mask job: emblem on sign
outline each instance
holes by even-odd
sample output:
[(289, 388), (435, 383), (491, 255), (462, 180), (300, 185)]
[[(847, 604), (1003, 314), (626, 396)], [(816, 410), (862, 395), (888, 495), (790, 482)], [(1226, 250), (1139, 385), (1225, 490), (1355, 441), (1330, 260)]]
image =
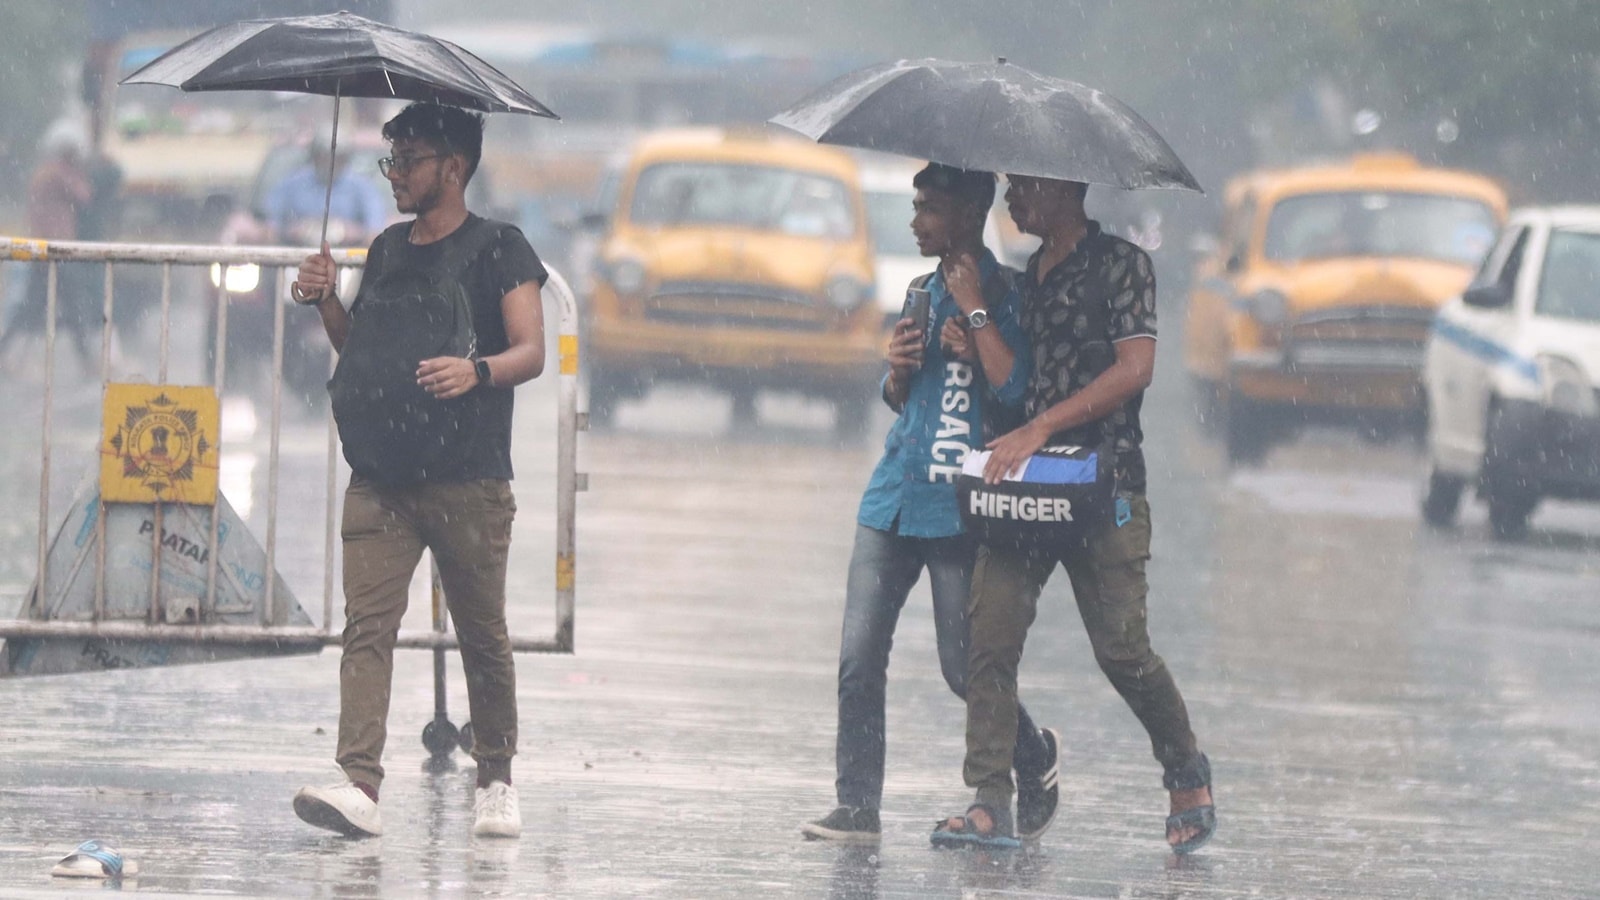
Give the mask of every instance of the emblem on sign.
[(219, 416), (216, 394), (211, 388), (120, 384), (108, 384), (104, 408), (104, 440), (101, 470), (102, 497), (109, 502), (176, 502), (201, 505), (214, 504), (217, 484), (216, 438)]

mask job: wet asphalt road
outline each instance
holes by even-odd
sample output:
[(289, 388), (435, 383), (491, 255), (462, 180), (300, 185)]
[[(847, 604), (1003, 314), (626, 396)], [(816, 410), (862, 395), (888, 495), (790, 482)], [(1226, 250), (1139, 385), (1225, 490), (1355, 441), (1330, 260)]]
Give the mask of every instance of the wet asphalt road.
[[(429, 775), (418, 734), (433, 709), (428, 653), (400, 653), (384, 799), (386, 837), (349, 842), (302, 826), (288, 804), (298, 785), (332, 780), (338, 655), (0, 682), (0, 897), (55, 896), (49, 865), (85, 837), (110, 838), (145, 868), (134, 887), (146, 893), (311, 897), (1571, 897), (1600, 895), (1600, 665), (1600, 510), (1568, 505), (1539, 511), (1526, 544), (1495, 544), (1481, 508), (1469, 507), (1458, 532), (1429, 533), (1415, 515), (1416, 450), (1320, 431), (1275, 452), (1260, 469), (1229, 473), (1215, 444), (1197, 431), (1170, 337), (1147, 414), (1156, 524), (1151, 612), (1156, 645), (1176, 674), (1215, 772), (1221, 831), (1201, 855), (1175, 861), (1161, 840), (1165, 798), (1145, 737), (1091, 660), (1062, 577), (1048, 586), (1022, 668), (1023, 692), (1037, 718), (1065, 733), (1062, 817), (1035, 849), (997, 858), (930, 850), (926, 835), (936, 816), (961, 810), (962, 709), (939, 678), (924, 587), (917, 588), (900, 628), (889, 693), (890, 758), (882, 846), (870, 852), (801, 841), (798, 824), (831, 808), (836, 646), (855, 505), (877, 446), (835, 446), (827, 407), (763, 397), (761, 428), (729, 429), (725, 399), (699, 390), (663, 390), (581, 445), (592, 489), (579, 500), (577, 655), (518, 657), (523, 743), (515, 772), (527, 828), (517, 843), (470, 838), (471, 767)], [(511, 580), (516, 631), (542, 637), (553, 629), (553, 381), (523, 389), (518, 414), (519, 514)], [(7, 521), (0, 524), (0, 589), (14, 597), (32, 576), (39, 384), (22, 373), (0, 386), (15, 426), (0, 435)], [(319, 617), (323, 431), (299, 420), (286, 431), (282, 570), (315, 619)], [(93, 439), (96, 390), (67, 390), (56, 410), (62, 442), (86, 455)], [(246, 485), (243, 460), (223, 467), (231, 498), (253, 492), (252, 527), (264, 528), (264, 457)], [(458, 724), (466, 699), (453, 661), (450, 699)], [(407, 627), (427, 626), (420, 581)]]

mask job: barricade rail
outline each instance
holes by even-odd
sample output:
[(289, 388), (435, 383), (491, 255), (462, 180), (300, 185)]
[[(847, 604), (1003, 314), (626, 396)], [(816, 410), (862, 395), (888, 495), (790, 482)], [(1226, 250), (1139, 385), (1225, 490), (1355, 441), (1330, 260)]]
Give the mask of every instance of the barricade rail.
[[(20, 619), (0, 621), (0, 638), (134, 640), (153, 643), (309, 650), (341, 643), (341, 632), (334, 627), (334, 575), (338, 530), (338, 437), (330, 416), (326, 460), (327, 500), (323, 533), (323, 614), (321, 627), (292, 626), (275, 600), (281, 429), (283, 425), (283, 365), (285, 334), (285, 297), (289, 271), (314, 250), (309, 248), (48, 241), (0, 236), (0, 250), (9, 260), (46, 266), (45, 363), (41, 432), (37, 587), (44, 595), (49, 567), (52, 424), (58, 303), (58, 262), (105, 263), (100, 366), (102, 388), (111, 381), (111, 354), (116, 275), (120, 266), (160, 266), (160, 339), (156, 384), (168, 384), (171, 343), (174, 266), (255, 266), (276, 268), (272, 305), (271, 404), (264, 573), (266, 580), (259, 622), (252, 625), (217, 624), (206, 619), (216, 612), (217, 554), (211, 554), (200, 620), (195, 624), (172, 624), (166, 619), (161, 588), (162, 503), (154, 504), (149, 616), (145, 621), (105, 617), (105, 504), (100, 502), (96, 530), (100, 550), (95, 559), (96, 596), (93, 617), (87, 621), (30, 617), (26, 607)], [(576, 493), (586, 485), (576, 469), (577, 433), (582, 426), (577, 408), (578, 322), (575, 299), (564, 277), (552, 267), (544, 292), (559, 310), (556, 492), (555, 627), (550, 638), (512, 637), (513, 651), (570, 653), (574, 650)], [(445, 649), (459, 646), (453, 632), (447, 631), (435, 570), (434, 631), (402, 631), (399, 647)], [(215, 286), (215, 354), (212, 384), (219, 394), (225, 388), (229, 291), (221, 283)], [(334, 250), (332, 256), (340, 268), (364, 266), (365, 250)], [(216, 546), (218, 515), (214, 506), (210, 514), (211, 546)]]

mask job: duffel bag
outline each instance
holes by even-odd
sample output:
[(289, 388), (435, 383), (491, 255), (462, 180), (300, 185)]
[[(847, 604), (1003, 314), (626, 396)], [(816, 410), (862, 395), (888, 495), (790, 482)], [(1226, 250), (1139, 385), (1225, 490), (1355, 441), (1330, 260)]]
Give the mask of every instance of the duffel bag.
[(987, 544), (1050, 543), (1083, 539), (1093, 527), (1113, 517), (1115, 486), (1114, 455), (1108, 445), (1097, 448), (1068, 445), (1047, 446), (1034, 454), (1021, 468), (996, 485), (983, 483), (983, 470), (991, 455), (989, 451), (970, 452), (956, 481), (962, 519), (968, 533)]

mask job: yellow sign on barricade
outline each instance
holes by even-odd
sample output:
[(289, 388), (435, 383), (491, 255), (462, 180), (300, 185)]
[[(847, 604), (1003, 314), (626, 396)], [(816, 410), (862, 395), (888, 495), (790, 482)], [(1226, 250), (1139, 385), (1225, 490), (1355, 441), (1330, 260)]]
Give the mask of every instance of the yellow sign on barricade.
[(139, 503), (172, 502), (203, 506), (215, 504), (218, 481), (217, 437), (220, 419), (218, 397), (212, 387), (107, 383), (103, 407), (100, 482), (103, 500), (108, 502)]

